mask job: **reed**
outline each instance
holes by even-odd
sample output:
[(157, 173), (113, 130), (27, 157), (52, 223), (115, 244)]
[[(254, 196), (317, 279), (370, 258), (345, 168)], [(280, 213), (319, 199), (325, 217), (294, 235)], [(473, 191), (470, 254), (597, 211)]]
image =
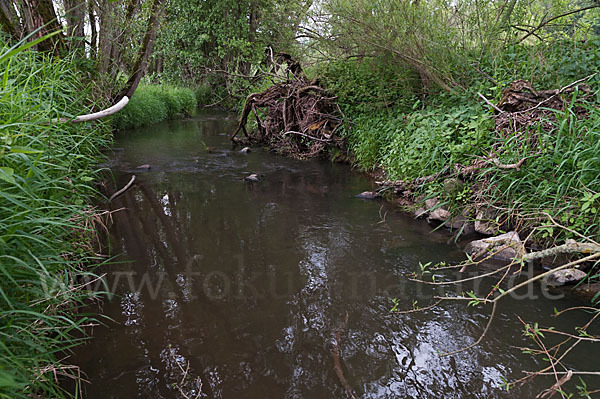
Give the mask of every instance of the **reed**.
[(60, 386), (63, 378), (79, 378), (78, 369), (69, 365), (67, 356), (72, 348), (84, 340), (85, 326), (97, 322), (95, 316), (81, 312), (81, 305), (100, 294), (86, 289), (80, 282), (84, 279), (96, 278), (94, 271), (105, 259), (95, 254), (93, 242), (97, 237), (98, 212), (88, 204), (99, 194), (93, 183), (98, 180), (97, 162), (102, 157), (100, 150), (110, 144), (111, 136), (106, 124), (100, 123), (73, 125), (65, 123), (49, 124), (51, 118), (66, 117), (88, 112), (85, 106), (89, 92), (74, 71), (73, 59), (52, 60), (36, 53), (23, 51), (29, 46), (22, 42), (11, 48), (0, 46), (0, 273), (2, 280), (0, 287), (0, 398), (61, 397), (79, 396), (79, 391), (68, 392)]

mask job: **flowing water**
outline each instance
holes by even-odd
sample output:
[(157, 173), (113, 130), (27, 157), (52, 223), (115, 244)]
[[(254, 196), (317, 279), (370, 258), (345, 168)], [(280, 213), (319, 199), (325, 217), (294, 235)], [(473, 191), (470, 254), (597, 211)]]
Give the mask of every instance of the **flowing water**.
[[(561, 308), (575, 304), (567, 299), (549, 301), (538, 288), (522, 292), (539, 299), (509, 299), (500, 309), (482, 345), (446, 358), (438, 354), (459, 349), (474, 343), (486, 324), (489, 307), (467, 307), (465, 303), (451, 302), (426, 310), (404, 314), (390, 312), (396, 298), (398, 310), (430, 305), (439, 290), (407, 280), (407, 274), (418, 270), (418, 263), (463, 260), (462, 252), (445, 231), (432, 231), (426, 222), (416, 220), (381, 202), (356, 199), (355, 194), (373, 187), (368, 178), (346, 166), (324, 161), (301, 161), (280, 157), (259, 148), (246, 155), (231, 147), (228, 136), (234, 125), (233, 115), (214, 113), (123, 133), (116, 143), (109, 166), (115, 175), (115, 186), (122, 187), (134, 173), (138, 183), (114, 203), (114, 222), (110, 235), (115, 263), (105, 269), (107, 285), (116, 295), (102, 304), (102, 312), (114, 320), (94, 329), (91, 341), (77, 350), (74, 361), (81, 366), (90, 382), (86, 387), (87, 398), (463, 398), (531, 397), (554, 382), (544, 376), (507, 394), (502, 390), (503, 379), (518, 379), (524, 370), (535, 370), (543, 366), (514, 347), (532, 345), (523, 335), (520, 319), (550, 324), (554, 307)], [(578, 351), (578, 365), (593, 370), (595, 353), (587, 349)], [(585, 316), (573, 314), (563, 321), (564, 328), (585, 324)], [(254, 172), (262, 177), (259, 183), (244, 183), (243, 178)], [(152, 166), (147, 170), (135, 168), (143, 163)]]

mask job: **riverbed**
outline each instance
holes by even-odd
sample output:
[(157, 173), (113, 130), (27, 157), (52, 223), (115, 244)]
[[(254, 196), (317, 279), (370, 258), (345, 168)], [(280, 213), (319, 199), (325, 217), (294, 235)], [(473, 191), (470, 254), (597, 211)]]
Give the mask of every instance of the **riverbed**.
[[(107, 165), (114, 177), (113, 187), (120, 188), (135, 174), (137, 183), (110, 206), (115, 211), (110, 229), (112, 264), (105, 268), (107, 287), (115, 295), (103, 301), (101, 312), (112, 320), (93, 330), (89, 343), (77, 349), (74, 358), (90, 382), (85, 388), (87, 398), (470, 398), (533, 397), (554, 381), (541, 377), (506, 394), (502, 383), (522, 377), (524, 370), (537, 370), (544, 365), (515, 347), (532, 346), (519, 320), (557, 325), (553, 311), (579, 304), (566, 298), (552, 300), (538, 287), (523, 291), (521, 299), (512, 298), (503, 303), (483, 343), (475, 348), (447, 357), (439, 354), (467, 347), (476, 340), (487, 323), (490, 307), (468, 307), (464, 302), (450, 301), (430, 309), (408, 313), (389, 312), (393, 308), (404, 311), (431, 305), (433, 297), (449, 291), (408, 280), (409, 274), (419, 270), (419, 262), (455, 262), (465, 259), (460, 247), (446, 231), (436, 230), (383, 202), (357, 199), (355, 194), (374, 188), (369, 178), (348, 166), (321, 160), (300, 161), (279, 156), (260, 148), (246, 154), (231, 146), (228, 136), (235, 125), (235, 115), (209, 112), (187, 120), (173, 121), (120, 134)], [(578, 367), (594, 370), (594, 351), (577, 351)], [(557, 322), (566, 329), (586, 323), (585, 315), (572, 314)], [(250, 173), (259, 175), (259, 182), (243, 181)]]

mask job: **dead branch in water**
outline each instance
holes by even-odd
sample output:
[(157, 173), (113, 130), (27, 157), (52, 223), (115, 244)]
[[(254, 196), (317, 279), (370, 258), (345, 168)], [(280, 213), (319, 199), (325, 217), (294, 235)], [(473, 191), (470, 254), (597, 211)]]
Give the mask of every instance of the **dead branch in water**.
[(133, 175), (132, 176), (129, 182), (121, 189), (116, 192), (109, 198), (108, 202), (110, 202), (125, 192), (132, 186), (135, 181), (136, 177), (137, 176)]
[(332, 357), (333, 357), (334, 367), (337, 376), (345, 390), (348, 397), (352, 399), (357, 399), (350, 385), (344, 375), (340, 359), (339, 348), (339, 344), (341, 337), (342, 333), (347, 325), (348, 319), (348, 313), (346, 312), (344, 320), (340, 324), (336, 332), (335, 340), (333, 344)]

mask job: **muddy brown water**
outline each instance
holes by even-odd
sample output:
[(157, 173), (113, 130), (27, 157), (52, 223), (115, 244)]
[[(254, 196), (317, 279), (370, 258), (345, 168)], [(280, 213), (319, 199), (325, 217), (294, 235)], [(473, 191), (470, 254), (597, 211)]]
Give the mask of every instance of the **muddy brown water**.
[[(406, 314), (390, 313), (395, 297), (401, 310), (430, 304), (439, 290), (407, 280), (406, 275), (418, 269), (418, 263), (463, 260), (461, 249), (447, 235), (380, 202), (356, 199), (353, 195), (372, 188), (371, 181), (348, 166), (324, 161), (296, 161), (257, 148), (247, 155), (232, 148), (227, 135), (234, 126), (234, 115), (210, 112), (188, 120), (170, 122), (125, 133), (116, 141), (109, 165), (120, 188), (136, 173), (138, 183), (113, 205), (127, 210), (116, 213), (110, 235), (115, 263), (105, 269), (107, 286), (116, 295), (102, 304), (102, 313), (114, 320), (94, 329), (89, 343), (77, 349), (72, 360), (81, 367), (90, 382), (85, 388), (87, 398), (470, 398), (531, 397), (554, 382), (543, 376), (507, 394), (502, 388), (503, 379), (513, 380), (522, 376), (522, 370), (535, 370), (543, 365), (514, 347), (531, 346), (517, 317), (545, 325), (554, 324), (570, 331), (587, 320), (585, 315), (573, 313), (557, 321), (551, 317), (554, 310), (578, 304), (568, 299), (549, 300), (538, 287), (520, 292), (525, 299), (509, 299), (502, 305), (485, 341), (476, 348), (446, 358), (438, 353), (460, 349), (474, 342), (485, 326), (489, 309), (453, 302), (425, 311)], [(598, 349), (583, 346), (575, 352), (579, 369), (594, 370)], [(262, 176), (259, 183), (246, 183), (242, 179), (253, 172)], [(336, 370), (332, 353), (337, 346), (341, 370)], [(135, 170), (141, 164), (151, 164), (150, 170)]]

